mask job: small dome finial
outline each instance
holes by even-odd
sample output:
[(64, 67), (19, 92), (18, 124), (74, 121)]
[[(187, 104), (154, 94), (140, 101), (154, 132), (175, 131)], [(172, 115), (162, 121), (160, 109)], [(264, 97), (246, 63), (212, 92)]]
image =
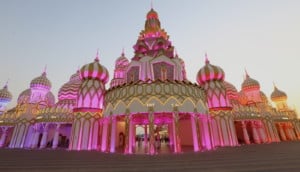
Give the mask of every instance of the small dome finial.
[(153, 0), (151, 0), (151, 4), (149, 5), (151, 5), (151, 9), (153, 9)]
[(208, 64), (209, 64), (209, 62), (207, 52), (205, 52), (205, 63)]
[(98, 62), (99, 62), (99, 49), (98, 47), (96, 54), (95, 61)]
[(8, 78), (3, 88), (7, 88), (8, 86), (9, 78)]
[(123, 46), (121, 56), (125, 56), (124, 48)]
[(43, 71), (42, 75), (46, 75), (47, 73), (47, 64), (46, 64)]

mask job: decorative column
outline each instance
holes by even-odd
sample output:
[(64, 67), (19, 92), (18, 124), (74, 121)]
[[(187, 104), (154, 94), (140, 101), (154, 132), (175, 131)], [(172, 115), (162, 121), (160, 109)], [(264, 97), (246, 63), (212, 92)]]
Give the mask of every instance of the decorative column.
[(172, 123), (168, 124), (168, 130), (169, 144), (171, 146), (173, 146), (173, 137), (174, 139), (173, 134), (172, 130), (173, 132), (172, 127)]
[(218, 134), (220, 143), (219, 142), (220, 146), (224, 146), (224, 142), (223, 135), (221, 130), (221, 126), (220, 117), (216, 118), (215, 116), (215, 118), (217, 125)]
[(147, 128), (147, 124), (145, 124), (144, 129), (144, 147), (146, 148), (148, 143), (148, 139)]
[(56, 149), (58, 146), (59, 141), (59, 137), (60, 131), (59, 133), (60, 129), (60, 125), (62, 125), (58, 123), (56, 127), (53, 140), (52, 145), (52, 149)]
[(43, 127), (45, 127), (43, 129), (43, 133), (40, 145), (40, 148), (45, 148), (47, 144), (48, 130), (48, 125), (50, 124), (46, 123)]
[(132, 120), (132, 116), (130, 114), (129, 119), (129, 134), (128, 138), (129, 142), (128, 153), (131, 154), (133, 153), (133, 148), (132, 150), (133, 146), (133, 138), (132, 140), (133, 134), (133, 125), (134, 125)]
[(283, 141), (286, 141), (287, 140), (285, 134), (283, 130), (282, 125), (280, 122), (279, 125), (278, 123), (280, 135)]
[(39, 139), (40, 132), (38, 130), (38, 126), (36, 123), (35, 127), (35, 131), (32, 142), (31, 147), (32, 148), (37, 148), (38, 143)]
[(241, 121), (241, 125), (243, 130), (243, 134), (244, 140), (246, 144), (250, 144), (249, 136), (247, 131), (245, 122), (243, 121)]
[(273, 142), (272, 141), (271, 133), (269, 129), (268, 125), (266, 121), (263, 121), (262, 125), (264, 130), (266, 134), (268, 144), (269, 143)]
[(260, 140), (256, 129), (255, 122), (253, 121), (251, 121), (252, 132), (254, 141), (255, 143), (260, 144)]
[(126, 109), (125, 120), (125, 146), (124, 153), (127, 154), (131, 154), (131, 153), (129, 149), (130, 145), (129, 144), (130, 137), (129, 139), (130, 122), (130, 113), (129, 109)]
[(178, 130), (179, 126), (178, 127), (179, 116), (178, 109), (178, 105), (175, 104), (173, 107), (173, 132), (174, 140), (173, 138), (174, 144), (174, 153), (180, 153), (181, 151), (181, 146), (180, 139), (178, 134)]
[(235, 145), (234, 142), (232, 135), (232, 133), (230, 127), (230, 123), (229, 122), (230, 118), (228, 115), (227, 118), (225, 118), (226, 127), (229, 140), (230, 146), (234, 146)]
[(267, 140), (267, 135), (264, 129), (263, 125), (261, 121), (257, 121), (258, 125), (258, 132), (260, 137), (261, 143), (265, 143), (269, 140)]
[(116, 118), (117, 117), (113, 116), (111, 118), (111, 135), (110, 148), (110, 152), (113, 153), (115, 152), (115, 148), (116, 132), (116, 122), (117, 124)]
[(154, 130), (154, 110), (153, 108), (154, 104), (147, 104), (148, 108), (148, 112), (149, 128), (149, 154), (151, 155), (155, 154), (155, 147), (154, 143), (155, 145)]
[(102, 122), (103, 127), (102, 134), (102, 138), (101, 151), (104, 152), (107, 150), (107, 142), (108, 130), (108, 126), (109, 122), (108, 119), (104, 118), (106, 119), (103, 119), (103, 124)]
[(5, 127), (2, 127), (2, 134), (0, 140), (0, 148), (4, 146), (7, 136), (7, 129), (9, 128)]
[(191, 122), (192, 131), (193, 135), (193, 140), (194, 152), (198, 152), (199, 150), (198, 135), (198, 131), (196, 125), (198, 124), (197, 120), (197, 116), (196, 118), (195, 114), (191, 114), (190, 116)]

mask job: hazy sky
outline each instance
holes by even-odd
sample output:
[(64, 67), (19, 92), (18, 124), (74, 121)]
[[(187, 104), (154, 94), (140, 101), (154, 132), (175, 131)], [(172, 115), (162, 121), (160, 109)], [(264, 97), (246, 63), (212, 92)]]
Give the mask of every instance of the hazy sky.
[[(162, 27), (167, 31), (173, 44), (176, 48), (180, 57), (184, 59), (189, 80), (196, 82), (195, 78), (198, 71), (204, 64), (204, 53), (207, 52), (211, 63), (222, 67), (226, 74), (225, 79), (233, 84), (240, 90), (245, 67), (251, 77), (259, 81), (263, 92), (269, 97), (273, 89), (273, 80), (277, 87), (287, 93), (290, 107), (300, 109), (300, 0), (294, 0), (167, 0), (153, 0), (154, 9), (158, 12)], [(9, 89), (13, 95), (13, 101), (8, 107), (14, 106), (19, 94), (29, 87), (30, 81), (41, 74), (47, 64), (47, 75), (52, 83), (52, 91), (56, 96), (59, 89), (80, 66), (93, 61), (98, 47), (100, 52), (100, 63), (107, 67), (112, 77), (115, 59), (120, 56), (123, 47), (128, 58), (133, 58), (133, 47), (140, 32), (144, 27), (145, 17), (150, 8), (151, 0), (58, 0), (0, 0), (0, 84), (2, 88), (9, 77)]]

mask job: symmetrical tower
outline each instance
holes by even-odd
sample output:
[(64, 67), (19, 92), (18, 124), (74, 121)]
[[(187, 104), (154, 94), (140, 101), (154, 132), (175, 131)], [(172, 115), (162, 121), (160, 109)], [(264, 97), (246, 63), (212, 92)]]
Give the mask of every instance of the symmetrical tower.
[(229, 101), (229, 97), (226, 93), (226, 88), (224, 84), (224, 80), (225, 74), (222, 68), (215, 66), (210, 63), (208, 59), (207, 54), (205, 54), (205, 66), (200, 69), (197, 75), (196, 79), (199, 85), (203, 87), (206, 93), (207, 99), (207, 104), (209, 108), (210, 114), (212, 116), (211, 123), (211, 128), (214, 146), (234, 146), (238, 144), (233, 122), (233, 119), (231, 111), (232, 107)]
[(80, 77), (82, 81), (79, 90), (77, 100), (77, 107), (73, 110), (75, 114), (75, 118), (72, 127), (72, 135), (70, 144), (68, 149), (75, 150), (87, 150), (98, 149), (100, 145), (98, 139), (99, 135), (100, 119), (102, 117), (102, 113), (104, 102), (105, 89), (105, 85), (108, 81), (109, 75), (107, 69), (99, 63), (98, 52), (95, 59), (93, 62), (82, 67), (80, 71)]

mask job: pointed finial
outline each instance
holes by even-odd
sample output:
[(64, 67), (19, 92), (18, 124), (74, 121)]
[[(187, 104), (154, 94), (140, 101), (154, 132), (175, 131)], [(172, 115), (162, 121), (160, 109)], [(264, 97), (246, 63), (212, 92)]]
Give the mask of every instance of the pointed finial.
[(151, 0), (151, 9), (153, 9), (153, 0)]
[(248, 73), (245, 67), (244, 71), (245, 69), (246, 78), (250, 78), (249, 77)]
[(205, 52), (205, 63), (208, 64), (209, 64), (209, 62), (207, 52)]
[(47, 73), (46, 74), (47, 70), (47, 64), (46, 64), (43, 71), (42, 75), (46, 75)]
[(7, 88), (8, 86), (9, 78), (8, 78), (3, 88)]
[(97, 49), (95, 60), (97, 62), (99, 62), (99, 49)]
[(277, 89), (275, 82), (273, 80), (273, 85), (274, 89)]
[(121, 56), (125, 56), (124, 50), (124, 46), (122, 49), (122, 53)]

